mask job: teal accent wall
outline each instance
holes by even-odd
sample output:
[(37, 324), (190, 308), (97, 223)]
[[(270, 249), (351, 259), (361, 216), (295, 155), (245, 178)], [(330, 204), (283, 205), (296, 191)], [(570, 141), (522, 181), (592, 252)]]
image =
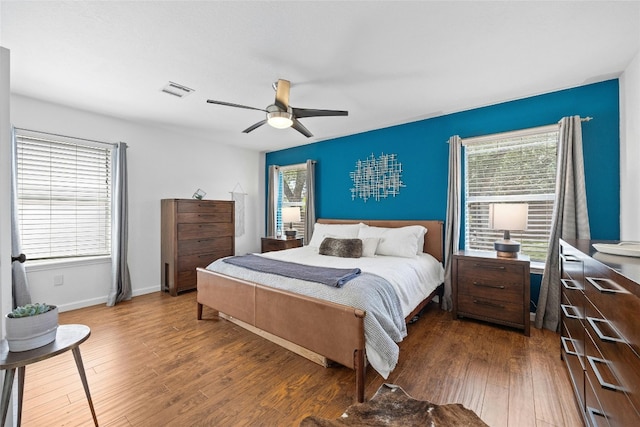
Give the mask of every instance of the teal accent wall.
[[(448, 140), (451, 135), (458, 135), (463, 138), (553, 124), (565, 116), (593, 117), (593, 121), (582, 123), (587, 197), (592, 239), (619, 239), (620, 230), (619, 131), (619, 81), (614, 79), (606, 81), (404, 124), (273, 152), (266, 154), (266, 166), (302, 163), (308, 159), (317, 160), (316, 190), (317, 194), (316, 216), (325, 218), (378, 219), (445, 219), (448, 164)], [(383, 153), (395, 153), (403, 167), (402, 179), (406, 186), (397, 196), (377, 201), (370, 199), (366, 202), (358, 198), (351, 200), (352, 181), (349, 174), (353, 171), (357, 160), (366, 158), (372, 154), (377, 157)], [(540, 290), (532, 286), (532, 298), (536, 300)], [(311, 128), (312, 118), (306, 122)]]

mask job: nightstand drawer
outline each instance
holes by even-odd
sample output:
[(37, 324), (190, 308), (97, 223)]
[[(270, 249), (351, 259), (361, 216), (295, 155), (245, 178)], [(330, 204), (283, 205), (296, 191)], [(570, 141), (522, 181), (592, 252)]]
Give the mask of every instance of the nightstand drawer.
[(475, 317), (480, 317), (519, 325), (523, 323), (523, 315), (522, 302), (508, 302), (479, 297), (467, 294), (462, 294), (458, 296), (458, 313), (463, 315), (466, 314)]
[(464, 281), (470, 282), (475, 281), (489, 283), (522, 284), (523, 278), (523, 269), (522, 265), (471, 259), (460, 259), (458, 262), (458, 278), (459, 282)]
[(458, 290), (460, 293), (473, 295), (478, 297), (495, 299), (505, 301), (522, 302), (523, 295), (524, 291), (522, 283), (516, 283), (505, 281), (489, 280), (481, 278), (476, 278), (464, 277), (458, 279)]

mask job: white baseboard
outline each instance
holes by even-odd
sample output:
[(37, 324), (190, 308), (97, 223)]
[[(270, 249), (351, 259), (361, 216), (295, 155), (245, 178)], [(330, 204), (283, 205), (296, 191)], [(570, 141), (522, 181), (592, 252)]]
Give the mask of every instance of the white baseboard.
[[(78, 301), (76, 301), (71, 303), (58, 305), (59, 312), (69, 311), (101, 304), (106, 304), (107, 300), (107, 295), (99, 297)], [(142, 295), (160, 291), (162, 287), (158, 286), (150, 287), (139, 289), (135, 289), (132, 293), (132, 297), (134, 297)]]

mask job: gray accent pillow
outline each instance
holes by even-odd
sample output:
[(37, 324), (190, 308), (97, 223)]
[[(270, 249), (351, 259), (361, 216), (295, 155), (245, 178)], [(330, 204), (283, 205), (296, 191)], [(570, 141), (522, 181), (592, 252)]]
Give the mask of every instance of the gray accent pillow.
[(348, 258), (358, 258), (362, 256), (362, 240), (357, 238), (349, 239), (345, 239), (326, 237), (319, 246), (319, 254), (324, 255)]

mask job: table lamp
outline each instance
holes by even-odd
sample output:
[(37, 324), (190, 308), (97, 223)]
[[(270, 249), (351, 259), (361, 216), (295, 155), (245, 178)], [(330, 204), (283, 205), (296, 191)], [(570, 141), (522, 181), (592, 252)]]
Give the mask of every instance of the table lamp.
[(497, 257), (508, 258), (517, 258), (520, 247), (520, 243), (510, 239), (510, 231), (519, 230), (527, 230), (528, 214), (528, 204), (503, 203), (501, 204), (489, 204), (489, 228), (496, 230), (503, 230), (504, 234), (503, 239), (494, 242), (494, 247), (497, 252)]
[(296, 234), (296, 230), (292, 226), (293, 222), (301, 222), (301, 212), (300, 207), (283, 207), (281, 210), (283, 223), (289, 223), (289, 229), (284, 230), (286, 238), (295, 238)]

